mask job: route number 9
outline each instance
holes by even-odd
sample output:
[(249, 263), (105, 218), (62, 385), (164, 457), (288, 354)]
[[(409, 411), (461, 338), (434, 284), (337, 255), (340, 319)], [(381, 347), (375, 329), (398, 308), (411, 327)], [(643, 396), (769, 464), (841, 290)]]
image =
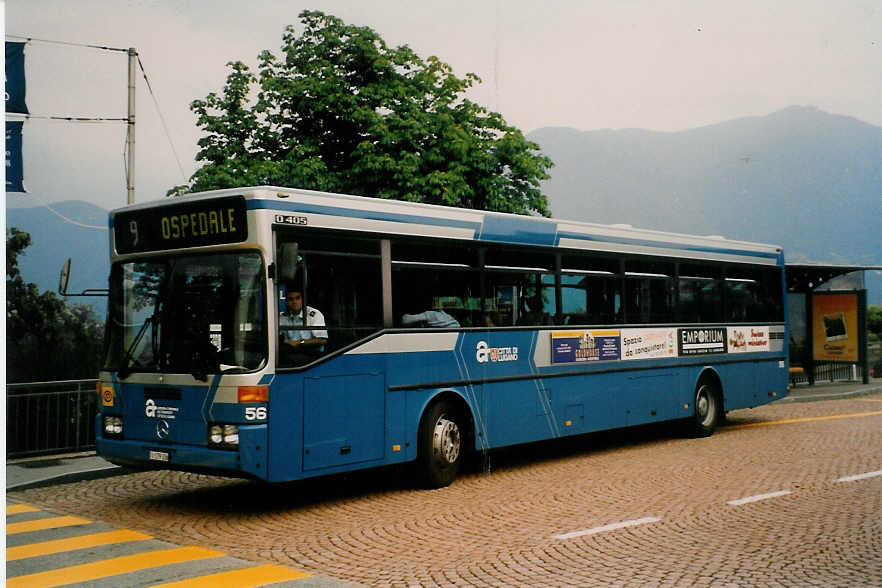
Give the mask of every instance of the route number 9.
[(129, 223), (129, 228), (130, 234), (132, 238), (132, 246), (137, 246), (139, 238), (138, 231), (138, 226), (136, 220), (130, 220)]

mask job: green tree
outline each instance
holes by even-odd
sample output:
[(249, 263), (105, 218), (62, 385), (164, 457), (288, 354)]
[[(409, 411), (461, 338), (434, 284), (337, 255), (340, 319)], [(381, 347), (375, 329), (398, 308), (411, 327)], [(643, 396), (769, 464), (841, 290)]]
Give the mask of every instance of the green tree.
[(878, 305), (869, 305), (868, 308), (867, 323), (871, 341), (875, 335), (876, 340), (882, 339), (882, 306)]
[(513, 213), (549, 215), (548, 202), (538, 183), (548, 177), (551, 160), (538, 152), (538, 144), (527, 141), (521, 131), (507, 124), (503, 117), (465, 98), (464, 93), (480, 79), (472, 73), (460, 78), (435, 56), (424, 60), (406, 46), (390, 48), (372, 28), (346, 25), (341, 19), (312, 10), (300, 13), (301, 32), (289, 25), (284, 31), (280, 57), (266, 50), (259, 55), (259, 75), (253, 74), (243, 62), (232, 62), (222, 94), (213, 93), (190, 104), (205, 135), (199, 140), (198, 161), (205, 162), (187, 184), (168, 191), (172, 194), (249, 185), (278, 185)]
[(77, 304), (69, 306), (53, 292), (40, 292), (38, 285), (24, 282), (18, 267), (18, 258), (31, 243), (31, 235), (13, 227), (6, 232), (7, 273), (6, 288), (6, 327), (7, 381), (11, 383), (20, 382), (91, 378), (96, 377), (100, 367), (103, 343), (103, 328), (89, 306)]

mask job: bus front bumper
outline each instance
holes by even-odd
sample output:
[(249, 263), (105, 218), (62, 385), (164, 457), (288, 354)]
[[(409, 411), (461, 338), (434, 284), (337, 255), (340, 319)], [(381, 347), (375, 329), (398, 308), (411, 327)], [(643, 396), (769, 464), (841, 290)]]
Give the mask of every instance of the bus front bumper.
[[(204, 447), (175, 444), (159, 444), (141, 440), (110, 439), (102, 437), (99, 432), (96, 441), (97, 454), (115, 465), (137, 469), (164, 469), (236, 477), (247, 477), (267, 480), (267, 472), (265, 453), (260, 449), (266, 447), (265, 441), (257, 444), (247, 443), (235, 450), (217, 449)], [(264, 427), (249, 427), (251, 434), (263, 433), (262, 439), (266, 439)], [(252, 429), (263, 429), (259, 433)], [(243, 432), (240, 428), (240, 440)]]

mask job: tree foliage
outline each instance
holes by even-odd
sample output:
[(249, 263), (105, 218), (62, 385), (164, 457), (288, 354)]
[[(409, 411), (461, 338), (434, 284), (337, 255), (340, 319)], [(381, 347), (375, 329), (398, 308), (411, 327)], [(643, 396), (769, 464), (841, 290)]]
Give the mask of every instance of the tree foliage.
[(867, 320), (868, 330), (871, 335), (875, 335), (877, 339), (882, 339), (882, 305), (868, 305), (868, 313)]
[(7, 275), (6, 286), (6, 327), (7, 381), (11, 383), (20, 382), (92, 378), (96, 377), (100, 367), (103, 342), (103, 328), (89, 306), (78, 304), (68, 305), (51, 291), (41, 292), (36, 284), (24, 282), (18, 267), (18, 258), (31, 243), (31, 235), (13, 227), (6, 232)]
[(503, 117), (463, 97), (465, 92), (480, 79), (472, 73), (459, 79), (449, 66), (434, 56), (424, 60), (406, 46), (390, 48), (372, 28), (347, 25), (338, 18), (314, 10), (300, 13), (300, 31), (289, 25), (284, 31), (280, 57), (266, 50), (259, 55), (259, 74), (255, 75), (243, 62), (229, 62), (230, 71), (223, 90), (190, 104), (205, 135), (200, 139), (197, 160), (205, 162), (186, 185), (170, 190), (171, 194), (248, 185), (277, 185), (505, 212), (549, 215), (548, 204), (538, 185), (553, 164), (521, 131), (507, 124)]

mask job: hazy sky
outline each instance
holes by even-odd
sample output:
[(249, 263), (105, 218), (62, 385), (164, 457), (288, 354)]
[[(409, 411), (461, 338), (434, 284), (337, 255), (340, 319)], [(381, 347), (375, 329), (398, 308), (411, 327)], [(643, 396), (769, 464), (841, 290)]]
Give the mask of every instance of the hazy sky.
[[(188, 104), (223, 86), (226, 61), (241, 60), (253, 66), (261, 49), (278, 50), (284, 25), (295, 24), (302, 9), (317, 9), (340, 17), (348, 23), (371, 26), (391, 45), (407, 44), (423, 57), (435, 55), (452, 66), (458, 76), (474, 71), (483, 81), (469, 96), (526, 132), (550, 125), (585, 129), (634, 127), (670, 131), (711, 124), (738, 117), (763, 115), (793, 104), (814, 106), (882, 127), (882, 4), (879, 0), (599, 1), (458, 0), (422, 1), (337, 0), (307, 3), (299, 0), (6, 0), (5, 13), (6, 40), (21, 40), (12, 36), (137, 49), (184, 171), (179, 170), (153, 101), (139, 72), (137, 100), (136, 200), (160, 199), (168, 187), (182, 183), (197, 168), (193, 159), (200, 134)], [(24, 126), (25, 195), (7, 194), (7, 206), (25, 206), (79, 198), (109, 209), (125, 204), (124, 125), (120, 123), (70, 123), (31, 119)], [(126, 54), (34, 42), (26, 47), (28, 105), (32, 115), (124, 117), (126, 113)]]

